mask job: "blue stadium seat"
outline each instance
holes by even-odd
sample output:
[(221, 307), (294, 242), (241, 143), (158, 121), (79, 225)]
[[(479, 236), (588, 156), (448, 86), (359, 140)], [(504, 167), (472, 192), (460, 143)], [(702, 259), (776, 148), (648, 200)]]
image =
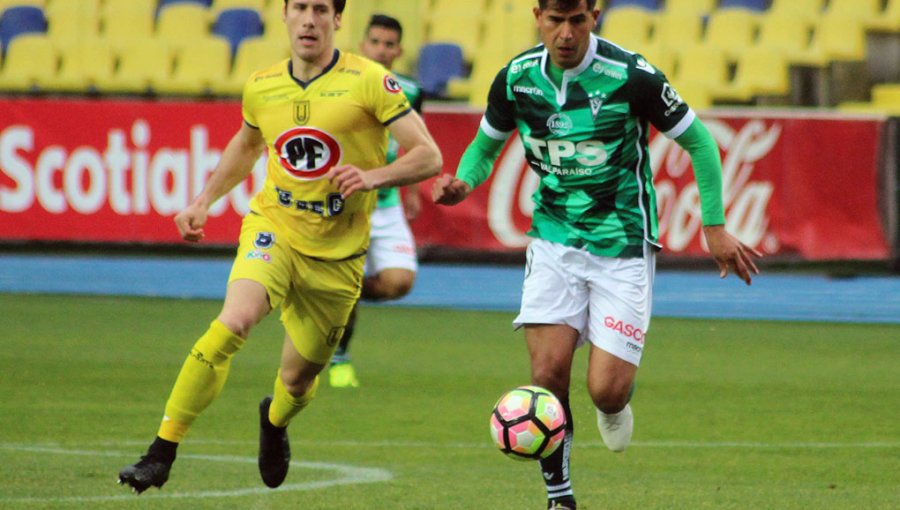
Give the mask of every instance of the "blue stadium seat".
[(769, 2), (769, 0), (721, 0), (718, 7), (721, 9), (724, 8), (743, 8), (761, 12), (767, 10)]
[(647, 10), (656, 11), (660, 9), (660, 0), (611, 0), (607, 5), (607, 9), (614, 9), (614, 8), (627, 6), (634, 7), (640, 7)]
[(232, 58), (236, 53), (238, 48), (242, 40), (249, 37), (255, 37), (263, 35), (263, 24), (259, 12), (252, 9), (242, 9), (226, 9), (222, 11), (217, 18), (213, 27), (212, 33), (228, 40), (231, 46), (231, 50)]
[(0, 46), (2, 46), (4, 55), (12, 39), (19, 35), (32, 32), (46, 32), (48, 24), (42, 9), (39, 6), (15, 6), (7, 8), (0, 16)]
[(454, 77), (460, 77), (465, 75), (463, 54), (462, 50), (458, 45), (449, 43), (432, 43), (423, 45), (419, 53), (418, 72), (418, 77), (424, 93), (428, 97), (442, 97), (446, 94), (447, 82)]
[(159, 0), (157, 11), (161, 10), (161, 9), (167, 5), (178, 3), (185, 3), (189, 2), (198, 4), (204, 7), (210, 7), (212, 0)]

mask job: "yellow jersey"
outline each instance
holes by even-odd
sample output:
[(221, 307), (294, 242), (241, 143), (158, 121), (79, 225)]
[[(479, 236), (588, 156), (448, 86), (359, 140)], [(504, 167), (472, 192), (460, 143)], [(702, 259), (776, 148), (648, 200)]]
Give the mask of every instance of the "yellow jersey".
[(335, 165), (351, 164), (365, 170), (385, 165), (388, 140), (387, 125), (413, 110), (399, 84), (384, 67), (365, 58), (335, 50), (334, 59), (315, 79), (304, 83), (292, 76), (290, 59), (252, 74), (244, 88), (242, 102), (242, 117), (249, 126), (259, 129), (266, 143), (268, 156), (267, 173), (263, 187), (251, 201), (250, 211), (272, 218), (292, 248), (305, 255), (328, 260), (340, 260), (362, 253), (368, 248), (371, 214), (377, 198), (375, 192), (357, 192), (345, 200), (324, 175)]

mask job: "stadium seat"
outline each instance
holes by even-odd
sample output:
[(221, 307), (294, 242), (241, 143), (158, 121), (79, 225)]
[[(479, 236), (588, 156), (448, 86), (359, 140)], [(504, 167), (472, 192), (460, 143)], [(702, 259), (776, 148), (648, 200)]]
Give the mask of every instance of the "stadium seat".
[(769, 15), (776, 15), (800, 17), (807, 22), (815, 22), (822, 14), (826, 0), (773, 0), (768, 12)]
[(701, 16), (695, 13), (691, 14), (676, 12), (667, 12), (657, 17), (655, 29), (650, 41), (650, 45), (658, 50), (660, 55), (666, 60), (674, 60), (676, 51), (684, 51), (700, 44), (702, 40), (703, 28), (703, 20)]
[(760, 96), (780, 96), (786, 99), (790, 92), (790, 83), (788, 73), (788, 63), (784, 55), (773, 52), (766, 48), (752, 47), (744, 51), (740, 56), (737, 62), (734, 79), (723, 87), (717, 89), (714, 93), (717, 99), (722, 99), (747, 102)]
[(738, 8), (751, 10), (759, 12), (765, 11), (769, 6), (769, 0), (720, 0), (718, 7), (720, 9), (725, 9)]
[(649, 46), (651, 33), (654, 25), (654, 17), (652, 12), (639, 7), (625, 6), (611, 9), (604, 14), (600, 31), (600, 36), (631, 51), (643, 51)]
[(260, 13), (263, 13), (268, 7), (266, 0), (211, 0), (210, 8), (214, 15), (215, 16), (222, 11), (228, 9), (250, 9), (255, 10)]
[(272, 65), (290, 55), (290, 47), (286, 39), (282, 41), (275, 41), (258, 37), (245, 40), (238, 48), (231, 71), (225, 80), (211, 84), (214, 92), (219, 95), (237, 96), (241, 94), (244, 85), (250, 75), (254, 72)]
[(97, 82), (107, 82), (111, 80), (115, 69), (116, 57), (110, 43), (101, 39), (84, 39), (71, 44), (56, 47), (61, 57), (60, 69), (58, 73), (47, 80), (46, 85), (47, 90), (75, 93), (84, 93), (97, 92)]
[(839, 19), (854, 19), (868, 22), (878, 18), (881, 10), (881, 0), (829, 0), (826, 8), (823, 14), (824, 17), (835, 17)]
[(614, 9), (632, 7), (636, 7), (651, 11), (659, 10), (661, 2), (660, 0), (611, 0), (606, 4), (606, 9), (609, 11)]
[(182, 2), (168, 5), (160, 10), (157, 17), (156, 32), (157, 37), (161, 38), (177, 48), (183, 47), (207, 36), (210, 32), (209, 27), (210, 19), (208, 9), (202, 5), (190, 2), (186, 3)]
[(760, 25), (757, 46), (785, 55), (789, 61), (800, 64), (821, 65), (822, 62), (812, 58), (809, 51), (812, 32), (812, 26), (806, 17), (774, 12), (763, 16)]
[(219, 37), (210, 36), (194, 42), (178, 51), (175, 56), (175, 62), (173, 74), (169, 79), (156, 84), (156, 90), (163, 94), (186, 95), (209, 95), (213, 93), (212, 85), (226, 80), (231, 66), (231, 51), (229, 42)]
[(119, 64), (114, 74), (110, 80), (100, 80), (97, 84), (98, 91), (119, 94), (145, 94), (155, 92), (157, 84), (169, 79), (172, 71), (172, 49), (168, 42), (157, 38), (134, 39), (126, 46), (122, 50), (119, 57)]
[(694, 110), (704, 110), (712, 107), (713, 103), (712, 94), (707, 86), (697, 83), (685, 83), (687, 84), (676, 85), (675, 88), (680, 97)]
[(257, 37), (263, 35), (263, 27), (262, 20), (258, 11), (251, 9), (237, 8), (235, 9), (227, 9), (220, 12), (213, 26), (212, 33), (229, 41), (232, 55), (236, 54), (238, 47), (244, 39), (251, 37)]
[(736, 59), (741, 52), (755, 43), (759, 18), (755, 11), (739, 8), (718, 9), (709, 16), (705, 37), (702, 43), (721, 49), (729, 59)]
[(57, 46), (64, 41), (71, 42), (98, 37), (100, 29), (100, 0), (83, 0), (79, 2), (64, 1), (56, 0), (51, 3), (44, 9), (48, 22), (48, 34)]
[(872, 98), (874, 103), (884, 105), (888, 105), (900, 108), (900, 83), (888, 83), (875, 85), (872, 89)]
[(900, 32), (900, 0), (887, 0), (887, 4), (879, 16), (874, 19), (867, 21), (866, 25), (868, 29), (876, 31), (893, 32)]
[(110, 42), (116, 50), (128, 45), (132, 39), (147, 39), (152, 38), (155, 26), (152, 12), (144, 12), (142, 8), (131, 10), (123, 10), (117, 13), (105, 12), (102, 24), (101, 37)]
[(41, 34), (24, 34), (13, 39), (6, 53), (4, 65), (0, 74), (0, 90), (11, 92), (35, 92), (43, 90), (47, 78), (51, 73), (55, 73), (58, 65), (58, 56), (54, 47), (49, 38)]
[(124, 13), (140, 12), (140, 13), (155, 17), (157, 9), (157, 4), (156, 0), (103, 0), (101, 8), (101, 16), (106, 24), (114, 24), (118, 16)]
[(446, 7), (441, 10), (435, 10), (431, 13), (426, 34), (426, 41), (431, 44), (452, 43), (461, 49), (466, 60), (470, 61), (481, 46), (482, 24), (482, 11), (459, 2), (455, 8)]
[(37, 7), (42, 8), (46, 6), (46, 0), (0, 0), (0, 12), (1, 12), (10, 7), (17, 6), (33, 6)]
[(464, 76), (464, 62), (462, 49), (454, 44), (439, 43), (433, 44), (429, 43), (422, 47), (419, 54), (418, 71), (418, 77), (425, 97), (444, 97), (446, 93), (446, 88), (449, 80), (454, 77)]
[(837, 60), (848, 61), (862, 61), (866, 59), (866, 45), (864, 28), (862, 20), (832, 16), (823, 16), (815, 26), (811, 46), (812, 54), (827, 61)]
[(9, 7), (0, 14), (0, 46), (5, 49), (9, 47), (10, 43), (14, 38), (23, 34), (32, 33), (42, 33), (47, 31), (47, 22), (42, 8), (30, 5), (23, 6), (15, 6)]
[(715, 10), (717, 0), (665, 0), (664, 5), (666, 13), (676, 13), (698, 15), (705, 15)]
[(212, 0), (159, 0), (157, 7), (157, 12), (168, 6), (180, 3), (189, 3), (196, 4), (204, 8), (209, 8), (211, 4)]
[(729, 68), (725, 53), (719, 49), (709, 46), (696, 46), (682, 51), (677, 54), (675, 70), (671, 78), (676, 89), (696, 87), (701, 87), (712, 92), (724, 86), (729, 80)]

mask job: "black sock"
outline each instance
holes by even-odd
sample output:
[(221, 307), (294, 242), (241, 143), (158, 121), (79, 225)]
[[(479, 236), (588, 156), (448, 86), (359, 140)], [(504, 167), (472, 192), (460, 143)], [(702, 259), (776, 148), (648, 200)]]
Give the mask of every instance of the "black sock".
[(356, 318), (356, 306), (354, 306), (344, 330), (343, 334), (336, 349), (331, 361), (332, 365), (339, 363), (345, 363), (350, 361), (350, 357), (348, 353), (350, 341), (353, 335)]
[(569, 473), (571, 444), (573, 439), (574, 426), (568, 396), (559, 399), (566, 413), (566, 431), (564, 441), (554, 453), (547, 458), (540, 461), (540, 466), (547, 491), (548, 501), (567, 502), (574, 508), (574, 495), (571, 485)]

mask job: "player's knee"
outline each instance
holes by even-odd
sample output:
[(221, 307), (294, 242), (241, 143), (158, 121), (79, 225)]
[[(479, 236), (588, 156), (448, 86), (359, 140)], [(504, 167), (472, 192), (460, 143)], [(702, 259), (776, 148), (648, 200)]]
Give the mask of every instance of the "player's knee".
[(558, 396), (565, 395), (568, 393), (569, 381), (570, 376), (568, 367), (562, 367), (547, 363), (540, 363), (532, 365), (532, 383), (543, 388), (547, 389)]
[(288, 368), (282, 367), (280, 373), (281, 380), (285, 388), (290, 395), (296, 398), (306, 396), (310, 398), (314, 396), (316, 377), (319, 373), (308, 370), (303, 370), (296, 368)]
[(251, 330), (264, 316), (260, 316), (259, 314), (249, 310), (230, 310), (226, 312), (224, 309), (217, 319), (220, 322), (227, 328), (236, 335), (242, 338), (247, 338)]
[(363, 297), (367, 299), (380, 300), (389, 300), (398, 299), (408, 294), (412, 289), (414, 282), (416, 273), (412, 271), (403, 269), (386, 269), (376, 276), (367, 280), (363, 290)]
[(612, 414), (620, 411), (627, 405), (630, 395), (631, 382), (622, 381), (601, 381), (603, 382), (589, 383), (588, 389), (592, 400), (595, 406), (601, 411), (607, 414)]

